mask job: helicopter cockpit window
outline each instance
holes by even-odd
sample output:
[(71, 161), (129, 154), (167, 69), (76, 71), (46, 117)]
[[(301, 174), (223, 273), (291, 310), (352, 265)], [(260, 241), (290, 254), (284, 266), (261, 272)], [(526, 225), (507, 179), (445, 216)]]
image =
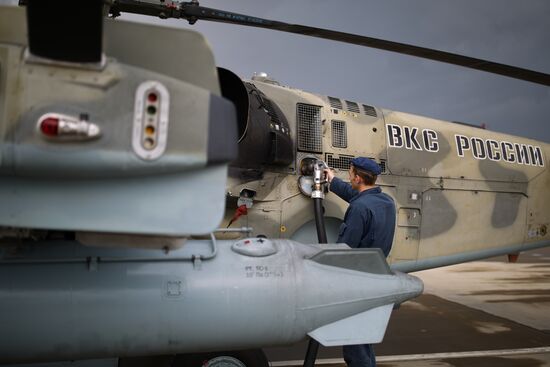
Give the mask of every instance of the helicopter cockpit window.
[(347, 148), (347, 136), (346, 125), (345, 121), (335, 120), (331, 120), (332, 143), (332, 147), (343, 148)]
[(297, 150), (315, 153), (322, 153), (322, 131), (321, 110), (320, 106), (298, 103), (297, 106)]

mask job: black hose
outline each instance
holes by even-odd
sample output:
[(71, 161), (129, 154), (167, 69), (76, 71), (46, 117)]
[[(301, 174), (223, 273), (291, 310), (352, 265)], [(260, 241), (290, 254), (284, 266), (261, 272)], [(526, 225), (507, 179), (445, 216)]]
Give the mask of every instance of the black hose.
[[(318, 242), (321, 243), (328, 243), (327, 238), (323, 212), (323, 198), (313, 198), (314, 204), (315, 219), (317, 232)], [(303, 366), (306, 367), (314, 367), (319, 346), (318, 342), (312, 338), (310, 338), (306, 355)]]
[(314, 204), (315, 219), (317, 232), (318, 242), (321, 243), (328, 243), (326, 232), (322, 202), (323, 202), (323, 198), (313, 198)]

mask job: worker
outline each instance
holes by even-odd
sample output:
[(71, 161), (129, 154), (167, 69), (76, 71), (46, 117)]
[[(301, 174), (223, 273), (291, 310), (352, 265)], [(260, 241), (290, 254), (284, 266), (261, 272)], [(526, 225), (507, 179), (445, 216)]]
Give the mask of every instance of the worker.
[[(380, 248), (386, 257), (390, 252), (394, 236), (396, 211), (393, 199), (381, 191), (380, 187), (375, 184), (378, 176), (381, 172), (380, 166), (371, 159), (362, 157), (352, 159), (349, 171), (350, 185), (335, 176), (333, 171), (328, 169), (324, 171), (330, 186), (330, 190), (350, 204), (344, 216), (344, 221), (341, 225), (337, 242), (346, 244), (353, 248)], [(371, 344), (361, 345), (343, 346), (344, 359), (349, 367), (372, 367), (376, 366), (375, 354)]]

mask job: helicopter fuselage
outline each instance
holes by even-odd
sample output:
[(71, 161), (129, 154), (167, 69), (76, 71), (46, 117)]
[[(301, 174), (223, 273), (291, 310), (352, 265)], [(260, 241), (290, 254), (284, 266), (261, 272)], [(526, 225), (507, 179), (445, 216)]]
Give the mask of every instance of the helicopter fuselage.
[[(262, 120), (253, 113), (241, 125), (267, 124), (279, 129), (278, 121), (286, 121), (292, 138), (294, 159), (289, 165), (266, 164), (259, 168), (255, 166), (233, 168), (228, 187), (228, 207), (225, 220), (233, 214), (234, 198), (244, 189), (255, 193), (253, 205), (237, 224), (253, 227), (256, 234), (304, 241), (315, 236), (311, 200), (300, 193), (298, 182), (300, 162), (308, 156), (325, 161), (342, 179), (347, 180), (352, 157), (363, 156), (374, 158), (384, 169), (377, 182), (395, 200), (397, 207), (396, 234), (389, 261), (395, 269), (413, 271), (503, 254), (516, 253), (550, 244), (550, 211), (545, 203), (550, 202), (550, 172), (548, 168), (549, 144), (491, 131), (476, 126), (439, 120), (390, 110), (329, 96), (323, 96), (280, 85), (267, 77), (257, 77), (244, 83), (252, 83), (280, 114), (274, 118), (267, 112)], [(339, 225), (348, 204), (329, 192), (324, 205), (330, 241), (336, 241)]]

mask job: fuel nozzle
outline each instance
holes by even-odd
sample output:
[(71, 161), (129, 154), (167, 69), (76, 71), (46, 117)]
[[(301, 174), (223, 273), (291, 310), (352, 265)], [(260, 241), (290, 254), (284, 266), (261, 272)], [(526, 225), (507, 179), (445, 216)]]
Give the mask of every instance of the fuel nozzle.
[(323, 171), (328, 168), (325, 162), (315, 157), (305, 157), (300, 163), (300, 171), (301, 175), (298, 181), (300, 191), (306, 196), (313, 198), (319, 198), (324, 199), (324, 194), (327, 189), (327, 181), (326, 176)]
[(324, 199), (324, 185), (327, 183), (326, 176), (324, 173), (324, 171), (327, 167), (326, 163), (318, 159), (314, 164), (313, 181), (313, 189), (311, 197), (314, 198), (319, 198)]

